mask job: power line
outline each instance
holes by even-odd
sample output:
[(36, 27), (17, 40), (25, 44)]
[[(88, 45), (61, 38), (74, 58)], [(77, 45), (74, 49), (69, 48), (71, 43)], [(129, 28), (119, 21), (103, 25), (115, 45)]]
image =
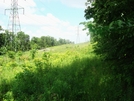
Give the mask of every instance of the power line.
[(24, 8), (21, 7), (20, 9), (18, 6), (18, 0), (11, 0), (11, 8), (7, 9), (5, 9), (5, 13), (6, 15), (6, 11), (9, 10), (10, 10), (10, 14), (9, 18), (8, 29), (9, 31), (15, 34), (19, 31), (21, 30), (19, 18), (19, 15), (18, 10), (21, 9), (22, 9), (24, 13)]

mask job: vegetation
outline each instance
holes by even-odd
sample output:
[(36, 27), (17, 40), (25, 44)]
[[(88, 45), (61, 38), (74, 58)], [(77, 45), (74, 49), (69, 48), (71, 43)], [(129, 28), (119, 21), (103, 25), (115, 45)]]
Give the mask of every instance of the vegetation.
[(51, 48), (49, 52), (40, 51), (37, 51), (34, 58), (30, 55), (31, 53), (32, 52), (27, 52), (23, 53), (19, 52), (16, 54), (14, 59), (11, 54), (9, 59), (7, 55), (0, 57), (1, 61), (0, 66), (0, 100), (3, 101), (58, 101), (79, 101), (92, 100), (99, 99), (104, 100), (105, 96), (103, 96), (104, 89), (106, 86), (108, 80), (109, 82), (109, 75), (106, 75), (106, 74), (103, 67), (105, 67), (108, 65), (102, 61), (93, 53), (92, 52), (92, 45), (87, 43), (83, 44), (81, 44), (68, 47), (70, 45), (64, 45), (58, 48), (59, 49), (63, 49), (63, 47), (66, 47), (66, 51), (64, 48), (64, 51), (60, 52), (60, 53), (56, 51), (56, 52), (52, 51), (58, 49), (55, 47)]
[[(89, 22), (85, 23), (85, 25), (89, 30), (91, 32), (92, 42), (95, 43), (94, 48), (94, 52), (102, 57), (105, 61), (110, 63), (109, 70), (111, 70), (113, 77), (113, 85), (116, 86), (112, 88), (113, 93), (117, 94), (115, 95), (111, 95), (110, 100), (107, 101), (113, 101), (112, 97), (113, 99), (117, 101), (133, 101), (134, 99), (133, 97), (134, 93), (131, 92), (134, 92), (134, 81), (133, 79), (134, 75), (133, 70), (134, 72), (134, 53), (133, 55), (134, 46), (133, 41), (134, 43), (134, 11), (133, 13), (134, 7), (133, 5), (134, 1), (132, 0), (122, 0), (124, 1), (114, 0), (111, 1), (107, 0), (100, 0), (102, 1), (96, 0), (89, 0), (87, 1), (88, 8), (85, 11), (85, 15), (86, 19), (94, 18), (93, 19), (95, 20), (93, 22)], [(92, 4), (90, 5), (88, 5), (88, 4)], [(111, 89), (111, 88), (112, 87), (108, 88)]]
[[(5, 31), (1, 32), (0, 35), (0, 55), (2, 55), (6, 53), (8, 51), (27, 51), (31, 49), (41, 49), (53, 46), (56, 46), (66, 44), (70, 44), (74, 43), (70, 41), (65, 39), (61, 39), (61, 38), (58, 40), (55, 39), (55, 38), (48, 36), (43, 36), (39, 38), (37, 37), (33, 37), (30, 41), (30, 36), (21, 31), (22, 32), (18, 32), (16, 35), (8, 31), (3, 32)], [(0, 31), (3, 30), (1, 26), (0, 27)]]
[[(87, 8), (85, 11), (85, 16), (87, 20), (93, 17), (94, 21), (92, 22), (84, 22), (85, 27), (88, 28), (91, 35), (91, 43), (61, 45), (61, 44), (72, 43), (67, 40), (61, 39), (57, 42), (53, 37), (45, 36), (40, 37), (42, 38), (33, 37), (30, 41), (28, 36), (23, 32), (19, 32), (16, 36), (8, 31), (0, 34), (0, 97), (0, 101), (134, 101), (134, 79), (133, 81), (134, 73), (134, 57), (133, 53), (134, 47), (133, 43), (134, 41), (134, 34), (133, 30), (134, 22), (134, 5), (133, 7), (134, 1), (132, 0), (125, 0), (121, 1), (115, 0), (109, 1), (111, 0), (87, 0)], [(1, 26), (0, 30), (3, 30)], [(47, 49), (42, 49), (47, 47)], [(55, 46), (60, 45), (62, 46)]]

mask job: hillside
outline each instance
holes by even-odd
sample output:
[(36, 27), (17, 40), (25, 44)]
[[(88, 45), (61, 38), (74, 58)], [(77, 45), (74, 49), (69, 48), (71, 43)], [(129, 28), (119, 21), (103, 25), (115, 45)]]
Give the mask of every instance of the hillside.
[(109, 77), (108, 74), (106, 77), (104, 71), (103, 73), (103, 69), (107, 65), (101, 61), (99, 57), (98, 57), (93, 53), (92, 44), (86, 43), (82, 43), (84, 44), (69, 45), (65, 45), (53, 47), (50, 47), (50, 51), (45, 52), (41, 50), (32, 52), (34, 51), (33, 50), (29, 51), (30, 52), (11, 54), (9, 56), (9, 53), (2, 57), (0, 57), (0, 101), (93, 101), (91, 100), (96, 101), (93, 99), (97, 99), (97, 101), (104, 99), (107, 95), (103, 95), (103, 88), (107, 86), (103, 85), (106, 84)]
[(83, 48), (88, 46), (89, 44), (89, 42), (85, 42), (87, 43), (74, 44), (66, 44), (57, 46), (49, 47), (45, 49), (39, 50), (40, 51), (48, 51), (56, 53), (57, 51), (57, 53), (64, 52), (68, 50), (73, 50), (77, 48)]

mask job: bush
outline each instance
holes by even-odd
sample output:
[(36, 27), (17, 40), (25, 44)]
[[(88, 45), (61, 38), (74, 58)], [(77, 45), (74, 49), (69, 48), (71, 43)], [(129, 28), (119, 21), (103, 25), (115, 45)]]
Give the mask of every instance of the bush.
[(0, 50), (0, 55), (2, 55), (6, 54), (7, 50), (6, 47), (1, 47)]
[(12, 59), (15, 59), (15, 52), (13, 51), (8, 51), (8, 57)]
[(35, 58), (35, 55), (37, 51), (36, 49), (32, 49), (30, 52), (32, 60), (33, 59)]
[(7, 93), (7, 92), (11, 90), (11, 85), (8, 80), (2, 79), (0, 81), (0, 101), (3, 101), (3, 99)]
[[(100, 87), (99, 83), (103, 70), (101, 70), (103, 66), (101, 66), (102, 64), (105, 65), (105, 64), (95, 57), (93, 59), (87, 58), (83, 59), (75, 60), (70, 64), (62, 65), (61, 69), (57, 64), (57, 67), (53, 66), (54, 67), (50, 66), (49, 69), (46, 69), (46, 67), (44, 64), (43, 59), (34, 59), (34, 60), (36, 67), (37, 68), (28, 68), (30, 69), (25, 68), (24, 71), (16, 75), (15, 81), (13, 83), (13, 93), (14, 97), (17, 101), (21, 101), (25, 99), (24, 98), (28, 100), (29, 101), (74, 101), (91, 101), (89, 100), (98, 101), (99, 99), (103, 100), (104, 98), (105, 97), (101, 95), (104, 93), (102, 89), (106, 88), (102, 86), (106, 81), (104, 79)], [(102, 87), (104, 88), (99, 88)]]
[(17, 53), (19, 57), (23, 55), (23, 52), (22, 51), (18, 51)]

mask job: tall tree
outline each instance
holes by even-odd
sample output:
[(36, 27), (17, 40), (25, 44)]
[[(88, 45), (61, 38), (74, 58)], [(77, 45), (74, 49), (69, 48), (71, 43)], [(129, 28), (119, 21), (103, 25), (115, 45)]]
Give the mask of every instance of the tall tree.
[(40, 43), (42, 48), (45, 48), (47, 46), (46, 43), (46, 37), (44, 36), (41, 37), (41, 42)]
[(30, 41), (31, 48), (41, 49), (40, 48), (40, 44), (39, 46), (40, 40), (40, 38), (36, 37), (32, 37), (31, 42)]
[(30, 49), (30, 39), (29, 35), (28, 35), (21, 31), (22, 32), (18, 32), (16, 36), (16, 44), (17, 50), (25, 51)]
[[(0, 32), (0, 47), (2, 47), (4, 45), (5, 41), (5, 34)], [(1, 28), (0, 30), (1, 32)]]
[[(121, 84), (122, 90), (118, 91), (118, 95), (119, 93), (121, 97), (119, 99), (119, 96), (117, 97), (118, 101), (126, 100), (129, 101), (133, 101), (134, 99), (132, 95), (134, 94), (134, 93), (131, 92), (134, 92), (134, 81), (133, 79), (134, 75), (133, 71), (134, 73), (134, 43), (133, 45), (134, 39), (134, 8), (133, 3), (134, 5), (134, 0), (88, 0), (87, 3), (88, 4), (89, 4), (86, 10), (85, 11), (85, 15), (86, 19), (94, 18), (94, 22), (92, 23), (87, 22), (87, 26), (92, 33), (93, 41), (96, 42), (95, 47), (95, 52), (100, 55), (106, 60), (111, 62), (114, 66), (112, 67), (113, 73), (117, 75), (121, 80)], [(127, 95), (125, 96), (123, 98), (123, 95)]]

